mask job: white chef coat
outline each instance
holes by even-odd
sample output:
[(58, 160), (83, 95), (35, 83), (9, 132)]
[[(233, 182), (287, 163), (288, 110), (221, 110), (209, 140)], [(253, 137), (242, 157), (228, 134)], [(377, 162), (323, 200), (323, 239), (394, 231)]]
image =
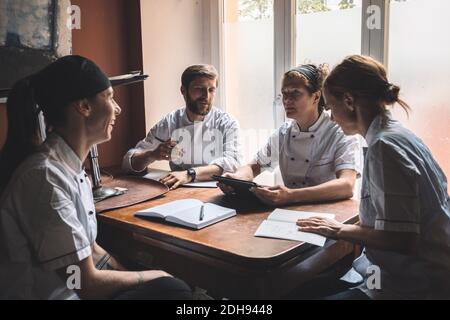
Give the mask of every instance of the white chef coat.
[(267, 143), (257, 154), (253, 160), (264, 169), (274, 169), (279, 165), (284, 183), (288, 188), (294, 189), (315, 186), (336, 179), (336, 173), (342, 170), (355, 170), (358, 174), (361, 172), (362, 154), (361, 146), (356, 136), (346, 136), (340, 127), (332, 121), (328, 113), (323, 112), (315, 124), (306, 132), (301, 131), (296, 121), (288, 121), (272, 135)]
[(189, 120), (185, 107), (173, 112), (164, 117), (161, 121), (152, 128), (145, 139), (139, 142), (136, 147), (132, 149), (124, 156), (123, 163), (123, 169), (131, 173), (140, 173), (132, 168), (131, 161), (132, 157), (135, 153), (148, 150), (153, 151), (162, 143), (158, 140), (168, 141), (171, 138), (179, 143), (177, 147), (183, 156), (176, 158), (170, 162), (171, 171), (181, 171), (196, 167), (211, 165), (216, 165), (222, 168), (226, 172), (233, 172), (241, 165), (242, 159), (240, 150), (239, 133), (239, 126), (237, 121), (233, 119), (230, 115), (214, 107), (210, 111), (203, 121), (194, 123)]
[(39, 151), (28, 158), (16, 171), (2, 196), (0, 204), (0, 298), (7, 299), (72, 299), (77, 297), (56, 274), (56, 270), (62, 270), (85, 259), (91, 255), (91, 248), (97, 237), (97, 223), (90, 181), (82, 167), (82, 162), (75, 153), (59, 135), (51, 134)]

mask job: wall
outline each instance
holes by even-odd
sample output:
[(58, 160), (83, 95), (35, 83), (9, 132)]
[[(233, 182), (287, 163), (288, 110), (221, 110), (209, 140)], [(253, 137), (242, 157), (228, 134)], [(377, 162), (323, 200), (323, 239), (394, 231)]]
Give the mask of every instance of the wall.
[[(140, 27), (140, 0), (97, 0), (93, 1), (83, 0), (73, 0), (72, 4), (80, 6), (81, 10), (81, 30), (73, 30), (73, 53), (85, 56), (93, 60), (110, 76), (122, 74), (132, 70), (142, 70), (142, 51)], [(116, 99), (123, 111), (117, 122), (111, 142), (99, 146), (100, 160), (100, 166), (105, 167), (120, 165), (123, 156), (129, 148), (145, 135), (143, 88), (143, 84), (138, 84), (127, 87), (116, 87)], [(0, 149), (6, 137), (6, 111), (5, 106), (0, 105)]]
[[(143, 54), (144, 68), (151, 78), (145, 82), (145, 115), (147, 131), (166, 114), (184, 105), (184, 101), (180, 92), (182, 72), (190, 65), (200, 63), (210, 63), (204, 59), (203, 37), (204, 33), (203, 9), (202, 1), (194, 0), (141, 0)], [(156, 164), (156, 167), (166, 168), (166, 164)]]
[(71, 31), (67, 26), (68, 15), (67, 10), (70, 4), (70, 0), (0, 0), (0, 71), (0, 88), (9, 88), (18, 80), (38, 71), (58, 57), (70, 54), (71, 43)]
[[(134, 70), (142, 70), (141, 40), (140, 27), (140, 0), (73, 0), (72, 4), (79, 6), (81, 10), (81, 30), (73, 30), (73, 53), (85, 56), (93, 60), (110, 76), (122, 74)], [(99, 146), (100, 164), (103, 168), (120, 164), (123, 156), (136, 141), (145, 135), (143, 96), (143, 84), (135, 85), (115, 88), (116, 99), (122, 109), (122, 113), (119, 118), (110, 142)]]
[(176, 0), (141, 0), (141, 5), (143, 41), (143, 51), (144, 69), (149, 73), (150, 78), (145, 84), (146, 119), (148, 129), (163, 116), (184, 104), (180, 91), (181, 83), (181, 74), (189, 64), (203, 63), (203, 30), (201, 1), (191, 0), (180, 1)]
[(52, 22), (53, 16), (51, 12), (53, 1), (47, 0), (34, 1), (25, 3), (25, 1), (21, 0), (9, 1), (11, 0), (0, 0), (0, 47), (10, 41), (9, 45), (19, 45), (31, 48), (40, 49), (50, 49), (52, 46)]

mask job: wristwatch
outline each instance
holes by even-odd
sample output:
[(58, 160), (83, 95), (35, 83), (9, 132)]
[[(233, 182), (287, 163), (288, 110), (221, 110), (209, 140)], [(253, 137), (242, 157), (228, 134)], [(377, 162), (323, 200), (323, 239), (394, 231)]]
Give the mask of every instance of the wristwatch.
[(187, 172), (188, 176), (190, 176), (192, 180), (190, 181), (193, 182), (196, 180), (196, 171), (192, 168), (190, 169), (188, 169)]

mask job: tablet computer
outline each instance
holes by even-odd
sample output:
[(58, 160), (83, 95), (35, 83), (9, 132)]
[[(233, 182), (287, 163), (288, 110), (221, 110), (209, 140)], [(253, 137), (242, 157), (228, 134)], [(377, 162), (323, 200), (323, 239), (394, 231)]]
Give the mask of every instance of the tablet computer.
[(237, 195), (248, 196), (254, 196), (254, 194), (249, 190), (252, 188), (256, 188), (260, 186), (255, 182), (236, 179), (220, 176), (212, 176), (212, 179), (219, 182), (224, 184), (225, 185), (232, 187)]

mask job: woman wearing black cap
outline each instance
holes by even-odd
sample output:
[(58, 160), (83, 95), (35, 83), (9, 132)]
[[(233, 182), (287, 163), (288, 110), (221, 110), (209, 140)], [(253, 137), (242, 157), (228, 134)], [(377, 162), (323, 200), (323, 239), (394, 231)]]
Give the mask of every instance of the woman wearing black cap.
[[(283, 76), (282, 91), (282, 100), (286, 113), (287, 118), (293, 119), (287, 122), (272, 135), (264, 148), (259, 151), (251, 163), (241, 168), (235, 174), (227, 174), (228, 177), (246, 180), (252, 180), (265, 169), (273, 169), (279, 166), (285, 186), (278, 186), (270, 188), (256, 188), (252, 190), (255, 195), (266, 204), (277, 206), (303, 202), (346, 199), (353, 196), (354, 185), (357, 175), (360, 171), (361, 155), (360, 145), (355, 137), (346, 137), (340, 127), (332, 121), (327, 113), (323, 112), (325, 107), (322, 96), (323, 84), (328, 71), (325, 65), (318, 66), (307, 64), (289, 71)], [(219, 183), (220, 188), (226, 193), (235, 192), (229, 187)]]
[[(1, 196), (0, 209), (0, 299), (103, 299), (107, 298), (128, 299), (189, 299), (191, 295), (190, 289), (181, 281), (173, 278), (163, 271), (147, 271), (137, 272), (96, 270), (95, 257), (104, 251), (96, 244), (97, 226), (91, 186), (82, 166), (92, 146), (110, 140), (115, 121), (121, 110), (114, 100), (111, 83), (101, 70), (90, 60), (77, 56), (68, 56), (58, 60), (40, 72), (20, 81), (13, 87), (8, 100), (8, 135), (6, 144), (0, 156), (0, 184), (6, 187)], [(37, 116), (42, 109), (48, 129), (48, 137), (43, 144), (39, 144)]]

